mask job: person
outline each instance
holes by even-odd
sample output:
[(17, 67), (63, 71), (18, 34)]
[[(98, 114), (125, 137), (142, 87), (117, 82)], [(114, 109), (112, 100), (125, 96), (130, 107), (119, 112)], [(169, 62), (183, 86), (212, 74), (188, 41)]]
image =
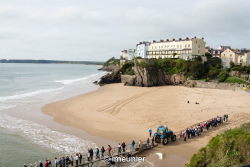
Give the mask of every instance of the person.
[(101, 155), (103, 159), (104, 157), (105, 149), (103, 145), (101, 148)]
[(189, 128), (187, 128), (186, 131), (186, 133), (189, 140), (191, 136), (190, 137), (191, 133), (191, 132)]
[(81, 153), (78, 153), (79, 159), (79, 164), (82, 164), (82, 158), (83, 158)]
[(135, 143), (134, 139), (131, 144), (131, 152), (134, 152)]
[(47, 159), (44, 164), (44, 167), (49, 167), (49, 164)]
[(153, 136), (152, 139), (152, 146), (154, 146), (154, 141), (155, 141)]
[(141, 150), (142, 142), (140, 139), (138, 145), (139, 146), (139, 150)]
[(147, 141), (147, 145), (148, 147), (150, 143), (150, 139), (148, 137)]
[(152, 135), (152, 129), (148, 129), (150, 130), (148, 131), (149, 133), (150, 138)]
[(88, 149), (87, 156), (88, 161), (90, 162), (91, 161), (90, 154), (90, 149)]
[(43, 164), (41, 160), (39, 163), (39, 167), (43, 167)]
[(74, 158), (72, 154), (70, 157), (71, 162), (71, 166), (75, 165), (74, 164)]
[(35, 163), (35, 167), (38, 167), (38, 165), (36, 161)]
[(71, 161), (70, 160), (69, 156), (66, 156), (65, 162), (66, 160), (66, 166), (68, 167), (69, 166)]
[(228, 121), (228, 114), (224, 114), (223, 116), (224, 122), (227, 121)]
[(58, 157), (55, 157), (55, 161), (53, 162), (55, 162), (55, 166), (58, 167), (59, 167), (59, 162), (57, 158)]
[(182, 136), (184, 140), (185, 142), (187, 138), (187, 134), (185, 130), (182, 132)]
[(112, 148), (109, 144), (107, 149), (109, 156), (111, 156), (111, 152)]
[(94, 152), (92, 148), (90, 148), (90, 160), (93, 161)]
[(122, 147), (122, 151), (125, 152), (126, 152), (126, 146), (125, 142), (122, 142), (121, 147)]
[(96, 159), (100, 159), (100, 157), (99, 152), (100, 152), (98, 147), (96, 147)]
[(76, 153), (75, 158), (76, 166), (78, 166), (79, 162), (79, 158), (78, 153)]
[(121, 153), (121, 144), (119, 143), (117, 147), (118, 149), (118, 155), (122, 154)]
[(30, 163), (30, 167), (33, 167), (32, 163), (31, 165)]

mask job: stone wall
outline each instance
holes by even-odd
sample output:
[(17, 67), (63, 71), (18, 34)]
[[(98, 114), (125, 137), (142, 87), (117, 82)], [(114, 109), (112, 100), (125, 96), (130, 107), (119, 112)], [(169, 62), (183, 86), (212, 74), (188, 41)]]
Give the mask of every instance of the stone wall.
[(189, 87), (206, 88), (218, 89), (231, 90), (235, 90), (233, 91), (239, 90), (243, 90), (243, 88), (247, 88), (247, 85), (241, 84), (226, 83), (212, 82), (199, 81), (193, 80), (189, 80), (183, 85)]

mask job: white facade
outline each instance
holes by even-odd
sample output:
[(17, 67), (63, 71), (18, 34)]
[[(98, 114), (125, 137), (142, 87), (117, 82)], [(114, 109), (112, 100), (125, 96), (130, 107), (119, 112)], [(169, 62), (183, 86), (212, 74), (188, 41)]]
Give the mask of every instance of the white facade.
[(222, 65), (224, 68), (230, 68), (230, 64), (233, 63), (236, 65), (249, 66), (250, 64), (250, 52), (246, 53), (247, 52), (241, 52), (230, 49), (226, 49), (225, 51), (221, 53), (221, 57)]
[(129, 50), (125, 50), (121, 51), (121, 54), (120, 55), (122, 59), (131, 60), (135, 57), (135, 49), (127, 49)]
[(148, 47), (150, 44), (150, 42), (140, 42), (140, 43), (136, 45), (136, 57), (147, 58), (147, 55)]
[(192, 59), (194, 55), (195, 56), (204, 56), (205, 54), (205, 44), (206, 44), (203, 38), (201, 39), (195, 37), (190, 39), (189, 38), (176, 40), (175, 39), (171, 40), (161, 40), (158, 42), (154, 41), (149, 45), (147, 53), (147, 57), (150, 58), (181, 58), (187, 60)]

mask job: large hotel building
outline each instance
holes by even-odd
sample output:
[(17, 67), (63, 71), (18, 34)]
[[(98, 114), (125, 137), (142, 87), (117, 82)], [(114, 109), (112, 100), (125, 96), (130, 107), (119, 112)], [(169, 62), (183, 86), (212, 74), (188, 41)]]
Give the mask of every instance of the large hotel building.
[(179, 38), (178, 40), (174, 39), (171, 40), (167, 39), (168, 40), (152, 41), (154, 42), (150, 43), (147, 49), (147, 58), (179, 58), (183, 59), (188, 60), (193, 58), (193, 56), (201, 56), (205, 54), (205, 44), (206, 44), (203, 38), (199, 38), (193, 37), (195, 38), (187, 38), (183, 39)]

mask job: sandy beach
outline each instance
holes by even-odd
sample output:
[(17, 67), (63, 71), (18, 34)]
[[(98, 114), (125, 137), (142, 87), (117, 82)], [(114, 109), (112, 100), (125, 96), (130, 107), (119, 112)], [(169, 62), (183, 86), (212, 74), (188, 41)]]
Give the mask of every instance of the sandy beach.
[[(222, 128), (213, 131), (205, 136), (198, 138), (186, 143), (176, 144), (170, 144), (170, 146), (161, 146), (152, 151), (155, 152), (162, 152), (166, 154), (165, 160), (158, 163), (158, 167), (161, 164), (166, 164), (178, 166), (183, 166), (198, 149), (206, 145), (209, 140), (218, 133), (230, 128), (241, 124), (250, 120), (250, 94), (242, 91), (237, 91), (213, 89), (190, 88), (179, 86), (168, 86), (145, 88), (147, 87), (127, 87), (122, 84), (111, 84), (99, 88), (98, 90), (93, 92), (61, 101), (49, 104), (43, 107), (43, 111), (54, 118), (54, 120), (65, 125), (81, 129), (94, 136), (100, 136), (118, 142), (124, 141), (130, 143), (132, 139), (139, 140), (145, 140), (148, 136), (147, 130), (151, 128), (155, 130), (160, 125), (166, 125), (171, 129), (176, 132), (196, 123), (209, 119), (218, 115), (229, 114), (230, 122)], [(178, 163), (170, 160), (175, 159)], [(195, 104), (197, 102), (200, 104)]]

